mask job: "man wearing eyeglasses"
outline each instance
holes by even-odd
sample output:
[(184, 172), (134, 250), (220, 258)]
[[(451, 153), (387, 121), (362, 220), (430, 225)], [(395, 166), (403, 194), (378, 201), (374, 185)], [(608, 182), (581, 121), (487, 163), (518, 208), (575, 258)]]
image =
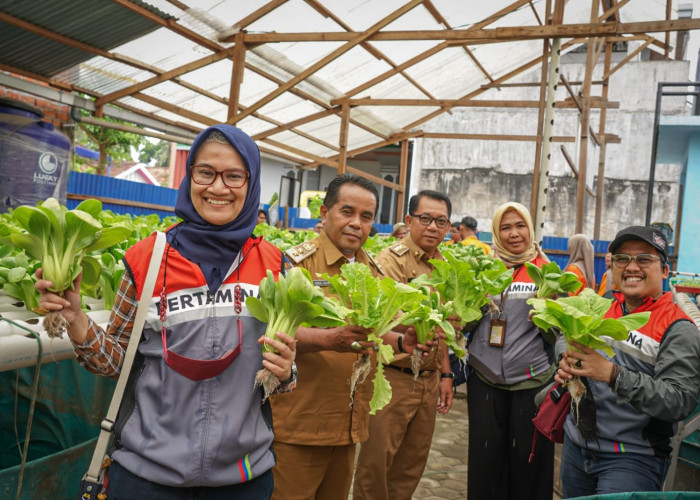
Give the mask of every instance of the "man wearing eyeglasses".
[[(368, 440), (362, 443), (356, 469), (353, 493), (353, 500), (410, 500), (420, 480), (428, 458), (437, 412), (447, 413), (452, 405), (452, 375), (446, 343), (438, 341), (437, 346), (424, 358), (416, 379), (411, 368), (411, 358), (406, 353), (398, 354), (384, 372), (392, 387), (392, 401), (375, 415), (370, 416)], [(424, 190), (409, 199), (409, 214), (404, 218), (409, 232), (403, 239), (380, 252), (376, 258), (386, 275), (405, 284), (420, 275), (430, 273), (433, 267), (429, 260), (443, 258), (438, 248), (450, 228), (451, 203), (448, 197), (436, 191)]]
[(660, 491), (668, 468), (672, 437), (676, 431), (677, 422), (687, 417), (697, 406), (700, 393), (700, 333), (689, 317), (674, 303), (671, 292), (663, 293), (663, 281), (669, 274), (667, 241), (663, 233), (652, 227), (632, 226), (620, 231), (610, 245), (613, 280), (618, 290), (613, 291), (614, 299), (605, 317), (618, 318), (631, 313), (650, 311), (651, 315), (646, 325), (630, 333), (626, 341), (617, 341), (603, 337), (616, 353), (612, 359), (603, 353), (572, 343), (580, 351), (570, 350), (564, 353), (555, 379), (560, 382), (570, 381), (574, 376), (586, 377), (595, 410), (594, 424), (585, 440), (571, 413), (566, 421), (561, 470), (563, 498), (630, 491)]

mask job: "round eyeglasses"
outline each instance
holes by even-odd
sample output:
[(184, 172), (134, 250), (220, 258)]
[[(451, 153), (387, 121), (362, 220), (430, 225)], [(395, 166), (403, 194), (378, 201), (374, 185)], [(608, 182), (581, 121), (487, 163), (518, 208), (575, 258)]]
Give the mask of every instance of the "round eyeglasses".
[(250, 175), (247, 171), (239, 169), (232, 169), (221, 172), (217, 172), (214, 168), (207, 166), (200, 165), (191, 167), (191, 178), (196, 184), (203, 185), (210, 185), (214, 183), (216, 179), (216, 177), (220, 175), (224, 184), (230, 188), (239, 188), (245, 185)]
[(418, 219), (421, 225), (428, 226), (434, 221), (436, 226), (441, 229), (447, 227), (450, 223), (449, 219), (442, 217), (433, 217), (427, 214), (412, 214), (412, 216)]
[(650, 254), (640, 254), (636, 255), (620, 254), (616, 254), (611, 257), (614, 266), (621, 268), (625, 268), (629, 265), (631, 261), (635, 261), (640, 268), (646, 268), (652, 265), (656, 261), (661, 261), (660, 257)]

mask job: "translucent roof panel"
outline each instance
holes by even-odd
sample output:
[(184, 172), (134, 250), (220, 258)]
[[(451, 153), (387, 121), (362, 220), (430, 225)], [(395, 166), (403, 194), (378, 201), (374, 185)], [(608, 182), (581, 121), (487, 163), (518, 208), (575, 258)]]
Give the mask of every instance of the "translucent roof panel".
[[(119, 11), (124, 20), (137, 16), (142, 23), (131, 37), (119, 37), (120, 23), (105, 23), (95, 30), (93, 10), (82, 15), (73, 8), (52, 7), (51, 16), (21, 7), (24, 22), (44, 23), (51, 36), (25, 31), (10, 22), (0, 37), (0, 42), (13, 43), (5, 34), (24, 35), (28, 49), (26, 53), (0, 59), (3, 69), (32, 72), (32, 68), (61, 67), (49, 75), (51, 82), (93, 95), (102, 104), (123, 105), (149, 117), (196, 127), (227, 120), (234, 72), (234, 35), (238, 32), (245, 42), (245, 60), (240, 87), (233, 89), (239, 106), (234, 115), (235, 123), (252, 135), (270, 133), (275, 148), (301, 163), (314, 162), (316, 157), (337, 155), (341, 126), (342, 103), (350, 102), (347, 149), (351, 150), (389, 143), (396, 134), (416, 133), (426, 120), (450, 109), (428, 99), (454, 100), (481, 95), (484, 90), (518, 73), (518, 68), (534, 68), (543, 51), (542, 39), (519, 36), (520, 28), (544, 25), (546, 0), (478, 2), (469, 0), (432, 0), (428, 3), (409, 0), (293, 0), (280, 3), (263, 0), (154, 0), (133, 2), (130, 13)], [(623, 4), (617, 13), (622, 23), (666, 20), (666, 0), (639, 0)], [(591, 0), (567, 0), (563, 15), (565, 25), (585, 25), (591, 21)], [(402, 105), (367, 105), (347, 100), (349, 99), (403, 99)], [(94, 49), (76, 53), (81, 34), (88, 34)], [(656, 42), (651, 49), (663, 51), (667, 35), (661, 32), (650, 34)], [(91, 0), (92, 9), (115, 9), (111, 0)], [(363, 32), (376, 27), (382, 23), (377, 35), (356, 44)], [(471, 29), (472, 36), (453, 41), (451, 31)], [(9, 8), (10, 0), (0, 0), (0, 11), (10, 15)], [(77, 42), (61, 44), (54, 39), (56, 34)], [(602, 18), (601, 2), (593, 18)], [(674, 0), (671, 19), (678, 17)]]

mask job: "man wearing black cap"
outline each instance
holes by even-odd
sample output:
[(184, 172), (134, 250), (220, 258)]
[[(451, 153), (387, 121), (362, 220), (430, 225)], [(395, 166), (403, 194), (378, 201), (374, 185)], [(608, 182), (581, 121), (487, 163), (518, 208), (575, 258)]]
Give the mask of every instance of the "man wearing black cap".
[(606, 318), (618, 318), (633, 312), (651, 311), (651, 316), (646, 325), (630, 333), (626, 341), (617, 341), (603, 337), (615, 352), (614, 358), (575, 343), (579, 351), (570, 350), (564, 353), (555, 379), (560, 382), (571, 380), (573, 376), (586, 377), (594, 404), (595, 414), (592, 429), (585, 429), (586, 439), (570, 414), (565, 425), (565, 440), (562, 453), (561, 474), (564, 498), (630, 491), (660, 491), (668, 468), (671, 445), (677, 422), (687, 417), (697, 405), (700, 394), (700, 333), (689, 317), (674, 303), (671, 292), (663, 294), (663, 281), (669, 274), (667, 240), (655, 227), (631, 226), (619, 232), (611, 244), (613, 280), (617, 288)]

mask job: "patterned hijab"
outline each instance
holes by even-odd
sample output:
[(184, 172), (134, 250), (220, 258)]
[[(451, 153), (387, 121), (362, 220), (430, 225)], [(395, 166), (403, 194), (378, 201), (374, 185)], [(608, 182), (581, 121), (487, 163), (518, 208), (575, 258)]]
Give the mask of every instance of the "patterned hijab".
[[(180, 185), (175, 206), (175, 214), (184, 221), (168, 232), (168, 241), (181, 255), (200, 266), (210, 288), (217, 289), (236, 256), (245, 242), (252, 234), (256, 224), (260, 195), (260, 155), (258, 147), (248, 135), (234, 126), (222, 124), (210, 127), (204, 130), (195, 138), (188, 156), (185, 176)], [(236, 219), (224, 225), (213, 225), (204, 220), (195, 209), (191, 199), (190, 182), (190, 168), (206, 138), (214, 130), (220, 132), (241, 156), (250, 174), (246, 199), (240, 213)]]
[(576, 234), (568, 239), (568, 249), (570, 256), (567, 267), (572, 264), (579, 268), (586, 279), (587, 287), (595, 289), (594, 256), (594, 248), (589, 238), (583, 234)]
[[(492, 237), (496, 255), (499, 258), (505, 263), (507, 267), (512, 267), (533, 261), (538, 255), (548, 262), (550, 261), (541, 250), (538, 244), (534, 241), (535, 237), (532, 220), (529, 212), (522, 204), (515, 202), (507, 202), (498, 207), (492, 218)], [(502, 219), (505, 213), (512, 210), (516, 211), (523, 219), (528, 227), (530, 239), (530, 245), (522, 254), (513, 254), (506, 250), (500, 237), (500, 227)]]

